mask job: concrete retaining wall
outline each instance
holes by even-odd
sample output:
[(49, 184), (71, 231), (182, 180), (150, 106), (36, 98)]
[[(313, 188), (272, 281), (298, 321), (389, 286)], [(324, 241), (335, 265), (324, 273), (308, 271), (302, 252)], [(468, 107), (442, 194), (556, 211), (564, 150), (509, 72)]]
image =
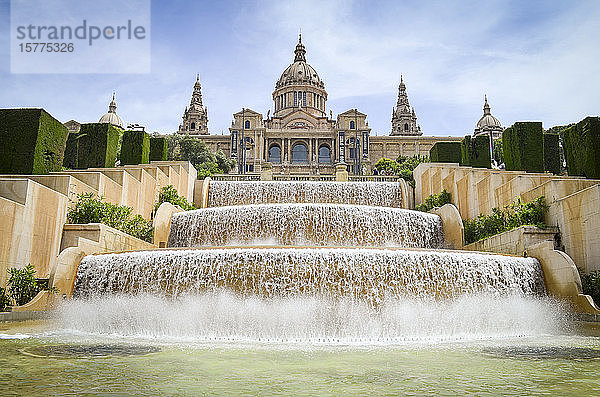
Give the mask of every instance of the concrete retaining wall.
[[(153, 162), (149, 164), (101, 169), (71, 170), (45, 175), (0, 175), (0, 286), (5, 286), (7, 278), (7, 270), (12, 267), (21, 268), (30, 263), (34, 265), (38, 276), (44, 278), (48, 277), (61, 249), (73, 245), (72, 241), (61, 242), (68, 206), (75, 202), (79, 193), (93, 193), (103, 197), (107, 202), (132, 207), (135, 213), (149, 220), (161, 188), (172, 184), (189, 202), (193, 200), (197, 172), (189, 162)], [(106, 246), (114, 246), (118, 250), (135, 249), (136, 244), (128, 244), (126, 238), (108, 231), (108, 240), (123, 240), (114, 244), (106, 242)], [(65, 238), (70, 240), (73, 227), (68, 227)], [(81, 229), (81, 233), (90, 235), (91, 231)]]
[(558, 231), (556, 228), (541, 229), (534, 226), (523, 226), (492, 236), (464, 246), (463, 250), (480, 251), (509, 254), (521, 256), (526, 251), (527, 247), (534, 245), (543, 241), (550, 241), (554, 242), (555, 236)]
[(481, 214), (490, 214), (494, 207), (501, 208), (520, 198), (524, 201), (531, 201), (542, 195), (545, 196), (549, 209), (545, 220), (547, 225), (557, 227), (560, 232), (565, 251), (574, 261), (577, 266), (588, 272), (600, 269), (600, 203), (600, 180), (596, 180), (567, 176), (557, 176), (550, 174), (531, 173), (462, 167), (457, 164), (421, 163), (414, 171), (415, 185), (415, 204), (422, 203), (430, 194), (438, 194), (445, 188), (451, 195), (452, 203), (457, 207), (462, 219), (472, 219)]

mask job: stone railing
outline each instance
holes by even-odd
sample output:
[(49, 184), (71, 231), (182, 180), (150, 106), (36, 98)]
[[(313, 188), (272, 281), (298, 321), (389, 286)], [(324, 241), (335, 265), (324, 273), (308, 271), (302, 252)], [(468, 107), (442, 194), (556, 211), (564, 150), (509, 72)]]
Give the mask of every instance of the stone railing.
[(287, 175), (283, 174), (281, 175), (273, 174), (273, 180), (278, 181), (335, 181), (335, 175)]
[(217, 174), (211, 176), (211, 179), (215, 181), (256, 181), (260, 180), (260, 175), (258, 174)]
[(358, 182), (397, 182), (399, 178), (398, 176), (389, 176), (373, 175), (361, 176), (355, 175), (351, 175), (348, 177), (349, 181)]
[[(332, 174), (321, 175), (301, 174), (281, 174), (273, 173), (271, 179), (267, 180), (282, 181), (336, 181), (336, 175)], [(262, 179), (260, 174), (217, 174), (210, 177), (215, 181), (258, 181)], [(370, 175), (366, 176), (350, 175), (348, 177), (348, 181), (357, 182), (398, 182), (398, 176), (384, 176)]]

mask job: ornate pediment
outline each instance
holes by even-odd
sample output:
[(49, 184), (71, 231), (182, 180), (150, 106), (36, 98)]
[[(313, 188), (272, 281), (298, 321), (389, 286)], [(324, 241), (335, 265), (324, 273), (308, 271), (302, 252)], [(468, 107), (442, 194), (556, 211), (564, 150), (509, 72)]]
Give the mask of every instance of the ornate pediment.
[(318, 123), (316, 119), (310, 114), (306, 112), (302, 109), (300, 109), (284, 117), (282, 121), (283, 128), (290, 129), (301, 130), (314, 129)]

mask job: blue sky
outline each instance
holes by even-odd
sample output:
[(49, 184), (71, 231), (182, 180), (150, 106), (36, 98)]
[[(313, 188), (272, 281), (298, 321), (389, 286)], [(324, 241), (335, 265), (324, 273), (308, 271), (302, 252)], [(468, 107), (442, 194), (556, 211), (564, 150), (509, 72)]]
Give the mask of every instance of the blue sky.
[(327, 106), (336, 114), (355, 107), (367, 114), (373, 133), (380, 135), (389, 134), (391, 112), (396, 100), (400, 74), (404, 75), (411, 103), (415, 107), (424, 135), (464, 135), (471, 132), (482, 113), (483, 97), (487, 93), (493, 114), (506, 126), (521, 120), (541, 120), (545, 127), (577, 121), (588, 115), (600, 115), (600, 1), (595, 1), (281, 1), (152, 1), (152, 72), (148, 74), (11, 74), (9, 54), (10, 2), (0, 0), (0, 107), (43, 107), (61, 121), (95, 122), (105, 112), (113, 90), (117, 92), (118, 112), (125, 122), (145, 125), (150, 132), (170, 133), (176, 130), (190, 97), (196, 73), (200, 73), (204, 102), (209, 111), (209, 128), (212, 134), (226, 133), (234, 112), (246, 107), (265, 114), (273, 106), (271, 94), (281, 73), (292, 60), (298, 32), (301, 28), (309, 62), (314, 66), (325, 83), (329, 98)]

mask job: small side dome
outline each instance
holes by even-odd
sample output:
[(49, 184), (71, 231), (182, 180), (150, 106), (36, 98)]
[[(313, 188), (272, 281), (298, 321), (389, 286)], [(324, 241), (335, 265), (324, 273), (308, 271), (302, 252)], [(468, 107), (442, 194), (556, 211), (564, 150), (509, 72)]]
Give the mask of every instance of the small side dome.
[(484, 113), (478, 122), (474, 131), (475, 135), (483, 133), (494, 132), (494, 140), (503, 129), (501, 123), (496, 117), (491, 114), (491, 109), (489, 105), (487, 99), (486, 95), (483, 109)]
[(117, 115), (116, 110), (117, 106), (115, 100), (115, 94), (113, 93), (112, 99), (109, 105), (108, 112), (99, 119), (99, 123), (107, 123), (119, 128), (123, 129), (123, 122), (121, 118)]

